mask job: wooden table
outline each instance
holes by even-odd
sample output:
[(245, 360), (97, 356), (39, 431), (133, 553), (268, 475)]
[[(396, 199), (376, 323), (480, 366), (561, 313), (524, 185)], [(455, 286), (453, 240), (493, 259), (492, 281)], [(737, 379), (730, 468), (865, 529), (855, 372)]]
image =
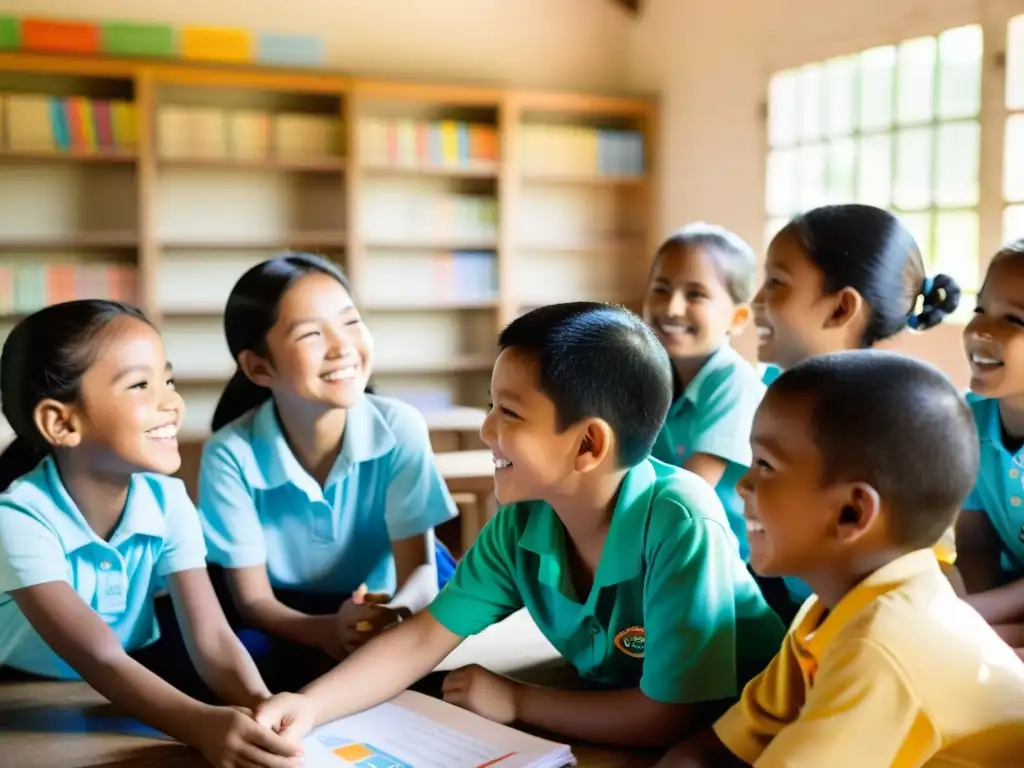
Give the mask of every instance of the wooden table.
[[(197, 768), (209, 765), (195, 752), (122, 714), (84, 683), (18, 683), (0, 685), (0, 765), (16, 768)], [(565, 666), (525, 612), (520, 612), (466, 642), (438, 668), (445, 671), (474, 661), (504, 674), (541, 683), (564, 674)], [(573, 744), (574, 753), (583, 768), (647, 768), (656, 762), (656, 754)]]
[(435, 458), (436, 464), (451, 494), (468, 494), (473, 496), (475, 500), (470, 514), (463, 513), (461, 523), (461, 535), (463, 552), (467, 550), (495, 509), (494, 492), (494, 474), (493, 455), (490, 450), (473, 450), (436, 453)]
[(483, 409), (460, 406), (456, 406), (445, 410), (424, 412), (424, 416), (435, 452), (461, 451), (475, 449), (480, 446), (479, 432), (487, 413)]

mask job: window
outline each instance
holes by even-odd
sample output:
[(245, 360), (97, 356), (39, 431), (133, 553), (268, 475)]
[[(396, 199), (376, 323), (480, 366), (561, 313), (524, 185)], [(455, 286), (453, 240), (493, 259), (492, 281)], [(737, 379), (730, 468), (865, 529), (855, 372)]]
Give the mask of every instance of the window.
[[(822, 204), (860, 202), (884, 207), (899, 215), (916, 238), (930, 270), (952, 275), (967, 293), (976, 292), (980, 281), (978, 220), (981, 89), (983, 42), (980, 24), (947, 30), (936, 36), (919, 38), (781, 72), (771, 77), (768, 97), (767, 232), (769, 239), (796, 213)], [(1024, 165), (1024, 114), (1020, 117), (1017, 167)], [(1014, 197), (1007, 193), (1007, 199), (1024, 203), (1024, 176), (1018, 176)], [(1019, 55), (1024, 61), (1024, 19), (1017, 27)], [(1017, 105), (1024, 111), (1024, 75), (1017, 86)], [(1024, 225), (1024, 205), (1014, 208), (1020, 224)]]
[(1024, 15), (1012, 19), (1008, 24), (1005, 103), (1008, 113), (1004, 136), (1003, 169), (1003, 195), (1005, 204), (1003, 218), (1003, 237), (1006, 241), (1024, 236)]

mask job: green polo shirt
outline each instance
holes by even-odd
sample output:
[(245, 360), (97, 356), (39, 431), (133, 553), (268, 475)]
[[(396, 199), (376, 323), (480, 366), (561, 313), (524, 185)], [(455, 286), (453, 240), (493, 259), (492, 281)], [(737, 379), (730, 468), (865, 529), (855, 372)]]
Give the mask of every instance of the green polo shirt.
[(728, 526), (721, 503), (710, 487), (696, 476), (650, 458), (629, 470), (621, 485), (605, 546), (589, 596), (576, 596), (568, 566), (566, 530), (552, 508), (542, 501), (519, 503), (500, 509), (459, 564), (454, 576), (428, 609), (453, 634), (472, 636), (525, 606), (544, 635), (587, 681), (616, 688), (639, 687), (651, 699), (672, 703), (710, 701), (738, 695), (746, 681), (762, 670), (779, 648), (785, 629), (765, 601), (738, 554), (736, 541)]
[(738, 481), (749, 468), (752, 460), (750, 437), (754, 417), (766, 389), (756, 369), (728, 344), (723, 344), (708, 360), (671, 406), (652, 452), (653, 457), (680, 467), (693, 455), (699, 453), (716, 457), (725, 461), (727, 466), (715, 489), (725, 509), (729, 524), (738, 541), (741, 557), (746, 560), (749, 554), (742, 500), (736, 489)]

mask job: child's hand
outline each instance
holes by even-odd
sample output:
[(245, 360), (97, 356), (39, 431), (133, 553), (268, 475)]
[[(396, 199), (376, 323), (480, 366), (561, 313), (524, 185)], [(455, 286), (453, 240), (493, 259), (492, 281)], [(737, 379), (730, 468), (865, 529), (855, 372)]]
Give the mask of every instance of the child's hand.
[(504, 677), (495, 674), (477, 665), (471, 665), (454, 671), (446, 676), (442, 684), (443, 697), (446, 702), (459, 706), (495, 722), (506, 724), (513, 723), (517, 718), (517, 683)]
[(401, 621), (404, 616), (397, 610), (384, 607), (391, 599), (390, 595), (379, 593), (367, 593), (365, 585), (361, 585), (351, 597), (343, 603), (338, 612), (337, 621), (341, 651), (346, 655), (351, 653), (384, 630)]
[(202, 713), (192, 743), (212, 765), (218, 768), (298, 768), (303, 765), (301, 747), (271, 729), (260, 724), (238, 709), (231, 707), (212, 707)]
[(312, 729), (316, 721), (316, 712), (313, 700), (304, 694), (282, 693), (271, 697), (258, 706), (254, 715), (255, 721), (262, 727), (268, 728), (281, 738), (297, 743)]

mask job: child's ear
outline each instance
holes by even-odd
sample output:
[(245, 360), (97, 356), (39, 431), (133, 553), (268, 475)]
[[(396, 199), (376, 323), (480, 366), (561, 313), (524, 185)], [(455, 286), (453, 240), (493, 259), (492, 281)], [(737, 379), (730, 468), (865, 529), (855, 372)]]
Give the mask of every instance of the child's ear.
[(832, 309), (827, 318), (824, 327), (835, 329), (841, 328), (849, 324), (859, 313), (864, 303), (861, 294), (852, 288), (846, 287), (837, 292), (834, 296)]
[(246, 376), (256, 384), (267, 389), (271, 386), (273, 379), (273, 369), (268, 360), (258, 355), (250, 350), (245, 350), (239, 355), (238, 362), (239, 367)]
[(602, 419), (589, 419), (583, 425), (575, 465), (576, 470), (580, 472), (587, 472), (598, 466), (609, 454), (614, 448), (614, 442), (613, 433), (609, 424)]
[(751, 320), (752, 316), (752, 309), (750, 303), (742, 303), (736, 305), (733, 311), (733, 314), (728, 333), (731, 336), (736, 336), (742, 333)]
[(847, 542), (854, 541), (879, 522), (881, 509), (880, 497), (876, 489), (866, 483), (854, 483), (844, 487), (844, 496), (838, 517), (835, 522), (837, 539), (841, 542)]
[(33, 418), (37, 429), (44, 438), (52, 447), (69, 448), (77, 446), (81, 441), (81, 433), (76, 411), (72, 404), (62, 403), (52, 399), (44, 399), (36, 406), (33, 413)]

